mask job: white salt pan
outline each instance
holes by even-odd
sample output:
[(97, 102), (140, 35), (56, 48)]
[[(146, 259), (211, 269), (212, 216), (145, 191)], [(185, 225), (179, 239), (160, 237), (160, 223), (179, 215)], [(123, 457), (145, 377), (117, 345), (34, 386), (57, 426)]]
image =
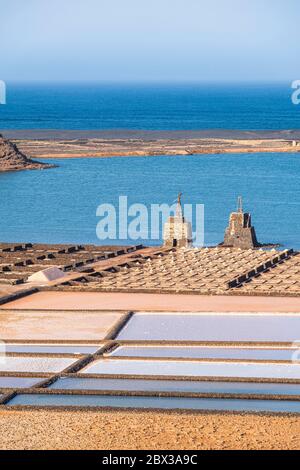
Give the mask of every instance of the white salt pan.
[(183, 314), (185, 313), (151, 314), (140, 313), (134, 315), (118, 336), (118, 340), (141, 340), (146, 341), (161, 340), (170, 341), (174, 340), (183, 341), (231, 342), (288, 342), (292, 343), (299, 340), (300, 322), (300, 314), (275, 314), (257, 313), (253, 314), (249, 313), (238, 314), (228, 313), (207, 313)]
[(158, 360), (154, 361), (148, 360), (128, 360), (106, 359), (100, 359), (88, 365), (81, 373), (86, 374), (106, 374), (129, 375), (143, 375), (174, 376), (209, 377), (263, 378), (300, 379), (300, 364), (251, 363), (227, 362), (212, 362), (176, 361), (172, 360), (168, 361)]
[(45, 373), (60, 372), (62, 371), (72, 364), (78, 360), (75, 358), (66, 358), (32, 357), (6, 357), (5, 360), (0, 363), (0, 372), (16, 372), (20, 373), (24, 372), (35, 373)]

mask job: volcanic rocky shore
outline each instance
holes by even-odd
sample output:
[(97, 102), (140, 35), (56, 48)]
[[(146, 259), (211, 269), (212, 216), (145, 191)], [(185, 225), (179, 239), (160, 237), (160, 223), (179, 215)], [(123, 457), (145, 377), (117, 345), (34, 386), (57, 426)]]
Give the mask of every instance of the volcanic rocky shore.
[(51, 165), (32, 160), (19, 150), (17, 146), (5, 138), (0, 134), (0, 172), (14, 171), (18, 171), (28, 169), (45, 169), (53, 167), (53, 165)]

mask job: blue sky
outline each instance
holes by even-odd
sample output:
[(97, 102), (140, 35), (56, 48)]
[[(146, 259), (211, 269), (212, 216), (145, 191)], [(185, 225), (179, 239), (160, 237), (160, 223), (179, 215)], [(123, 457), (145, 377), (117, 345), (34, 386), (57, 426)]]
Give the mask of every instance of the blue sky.
[(300, 5), (298, 0), (81, 0), (0, 0), (1, 27), (0, 32), (1, 59), (0, 64), (0, 80), (43, 80), (150, 81), (154, 80), (161, 81), (268, 81), (300, 79), (300, 62), (298, 58)]

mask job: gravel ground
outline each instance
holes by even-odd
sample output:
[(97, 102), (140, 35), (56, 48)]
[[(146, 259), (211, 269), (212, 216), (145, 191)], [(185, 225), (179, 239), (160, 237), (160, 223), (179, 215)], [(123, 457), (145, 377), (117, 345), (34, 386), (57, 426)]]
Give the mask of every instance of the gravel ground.
[(0, 449), (63, 449), (128, 450), (139, 449), (146, 450), (153, 449), (157, 450), (216, 449), (300, 449), (300, 417), (286, 416), (275, 416), (216, 414), (202, 414), (182, 412), (116, 411), (61, 411), (48, 410), (22, 411), (0, 410)]

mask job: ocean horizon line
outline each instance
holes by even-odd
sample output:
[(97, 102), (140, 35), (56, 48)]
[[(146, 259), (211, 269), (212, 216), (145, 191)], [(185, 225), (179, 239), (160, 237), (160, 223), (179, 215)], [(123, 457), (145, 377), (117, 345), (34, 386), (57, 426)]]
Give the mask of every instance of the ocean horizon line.
[(68, 79), (55, 79), (51, 80), (35, 79), (28, 79), (20, 80), (1, 77), (9, 85), (83, 85), (87, 84), (102, 85), (175, 85), (201, 85), (205, 86), (214, 85), (225, 85), (223, 86), (238, 85), (244, 86), (251, 85), (263, 85), (261, 86), (270, 85), (284, 85), (291, 84), (298, 77), (293, 77), (279, 80), (273, 79), (258, 80), (254, 79), (244, 80), (220, 80), (214, 79), (210, 80), (192, 79), (180, 79), (176, 80), (170, 79), (147, 79), (143, 80), (131, 79), (113, 79), (109, 80), (93, 79), (76, 80)]

